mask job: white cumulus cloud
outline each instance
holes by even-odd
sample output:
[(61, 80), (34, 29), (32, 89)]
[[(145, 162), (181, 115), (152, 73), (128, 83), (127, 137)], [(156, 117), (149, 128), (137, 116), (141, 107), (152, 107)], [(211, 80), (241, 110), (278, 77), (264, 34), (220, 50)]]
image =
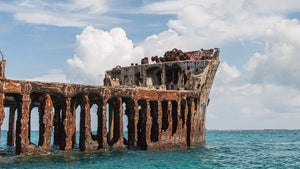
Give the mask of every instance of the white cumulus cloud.
[(300, 47), (300, 39), (298, 38), (300, 35), (300, 24), (298, 20), (295, 19), (291, 20), (283, 20), (275, 24), (274, 27), (267, 29), (264, 37), (266, 41), (266, 48), (264, 54), (256, 54), (252, 57), (250, 59), (247, 66), (248, 70), (253, 73), (252, 77), (252, 81), (256, 83), (274, 83), (278, 85), (284, 85), (300, 89), (300, 59), (299, 55)]
[(148, 49), (145, 53), (147, 55), (153, 55), (147, 51), (160, 51), (166, 47), (171, 46), (170, 43), (175, 47), (185, 50), (192, 50), (199, 49), (199, 47), (206, 48), (219, 47), (223, 45), (227, 42), (237, 42), (245, 40), (253, 40), (262, 37), (267, 29), (282, 19), (281, 14), (274, 14), (273, 12), (265, 11), (264, 8), (257, 8), (260, 3), (249, 1), (239, 1), (231, 0), (230, 2), (221, 0), (207, 1), (174, 0), (170, 1), (167, 1), (152, 3), (144, 7), (144, 12), (153, 14), (157, 13), (166, 14), (176, 14), (177, 18), (168, 21), (169, 30), (160, 33), (149, 38), (141, 45)]
[[(212, 101), (208, 112), (213, 114), (208, 116), (208, 119), (214, 121), (208, 125), (218, 128), (230, 128), (234, 129), (243, 128), (249, 129), (276, 128), (287, 128), (291, 129), (299, 127), (297, 120), (300, 121), (300, 91), (299, 87), (300, 71), (300, 62), (298, 52), (300, 48), (299, 39), (296, 38), (300, 30), (300, 24), (298, 20), (283, 20), (275, 24), (267, 29), (262, 37), (265, 41), (266, 46), (263, 53), (255, 53), (244, 66), (244, 70), (240, 71), (236, 79), (234, 78), (238, 71), (234, 66), (231, 66), (225, 62), (221, 64), (216, 77), (214, 87), (211, 94)], [(218, 122), (223, 119), (224, 123)]]
[(130, 63), (136, 62), (143, 57), (143, 49), (139, 47), (135, 47), (132, 41), (127, 38), (125, 31), (121, 28), (114, 28), (109, 31), (104, 31), (100, 29), (97, 29), (91, 26), (87, 26), (81, 34), (76, 36), (75, 54), (73, 58), (67, 60), (68, 66), (69, 68), (68, 73), (68, 77), (72, 82), (90, 84), (102, 84), (105, 70), (108, 70), (118, 65), (125, 66), (130, 66)]

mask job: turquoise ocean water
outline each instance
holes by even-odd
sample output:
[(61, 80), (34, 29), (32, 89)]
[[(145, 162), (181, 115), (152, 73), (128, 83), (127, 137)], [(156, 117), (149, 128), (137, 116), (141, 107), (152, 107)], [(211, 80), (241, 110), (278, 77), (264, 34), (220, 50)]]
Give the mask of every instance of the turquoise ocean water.
[[(198, 147), (193, 147), (183, 151), (167, 152), (152, 152), (136, 150), (105, 152), (93, 152), (89, 153), (76, 151), (77, 152), (66, 152), (54, 151), (50, 154), (44, 155), (31, 155), (9, 156), (9, 152), (14, 150), (5, 149), (1, 153), (2, 159), (0, 159), (0, 168), (300, 168), (300, 130), (295, 131), (207, 131), (206, 140), (206, 145)], [(2, 150), (6, 143), (6, 131), (2, 131), (1, 144)], [(37, 140), (38, 132), (33, 132), (32, 141)]]

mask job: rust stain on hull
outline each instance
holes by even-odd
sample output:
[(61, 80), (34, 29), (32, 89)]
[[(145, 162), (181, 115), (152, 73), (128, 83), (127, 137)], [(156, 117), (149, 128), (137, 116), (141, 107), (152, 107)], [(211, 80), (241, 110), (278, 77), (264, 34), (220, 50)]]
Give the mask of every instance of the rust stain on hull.
[[(220, 62), (218, 49), (203, 50), (185, 53), (176, 49), (166, 52), (164, 57), (151, 57), (155, 64), (149, 64), (148, 58), (144, 58), (141, 65), (133, 64), (129, 67), (117, 67), (111, 70), (106, 71), (104, 82), (104, 86), (98, 86), (74, 84), (13, 80), (5, 78), (5, 60), (0, 61), (1, 66), (0, 75), (0, 129), (4, 119), (9, 117), (9, 127), (7, 141), (7, 146), (16, 146), (16, 154), (49, 153), (51, 148), (51, 135), (54, 134), (54, 144), (59, 146), (61, 150), (70, 151), (78, 144), (81, 151), (97, 151), (139, 149), (153, 151), (168, 151), (185, 149), (190, 146), (205, 144), (205, 124), (206, 108), (209, 102), (209, 95), (214, 77)], [(39, 114), (39, 141), (37, 146), (30, 142), (30, 116), (33, 108), (38, 108)], [(96, 115), (97, 119), (97, 134), (92, 134), (91, 129), (91, 109), (92, 105), (97, 105)], [(76, 130), (80, 130), (79, 143), (76, 142)], [(9, 107), (9, 116), (5, 117), (5, 107)], [(80, 119), (80, 128), (76, 129), (76, 119)], [(80, 115), (76, 118), (76, 110), (80, 105)], [(124, 138), (123, 130), (128, 130), (128, 138)], [(123, 123), (128, 124), (123, 129)]]

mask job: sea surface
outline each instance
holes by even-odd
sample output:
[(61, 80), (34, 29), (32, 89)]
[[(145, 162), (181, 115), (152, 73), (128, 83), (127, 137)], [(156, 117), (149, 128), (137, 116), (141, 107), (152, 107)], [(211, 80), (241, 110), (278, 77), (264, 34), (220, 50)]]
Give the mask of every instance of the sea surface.
[[(53, 150), (52, 154), (40, 155), (30, 155), (10, 156), (14, 150), (6, 147), (6, 131), (2, 131), (0, 145), (2, 148), (0, 163), (0, 168), (90, 168), (173, 168), (247, 168), (300, 168), (300, 130), (288, 131), (270, 131), (263, 130), (261, 131), (207, 131), (206, 136), (206, 143), (204, 146), (194, 147), (182, 151), (164, 152), (152, 152), (137, 150), (118, 151), (106, 152), (63, 152)], [(32, 141), (37, 142), (38, 132), (32, 132)]]

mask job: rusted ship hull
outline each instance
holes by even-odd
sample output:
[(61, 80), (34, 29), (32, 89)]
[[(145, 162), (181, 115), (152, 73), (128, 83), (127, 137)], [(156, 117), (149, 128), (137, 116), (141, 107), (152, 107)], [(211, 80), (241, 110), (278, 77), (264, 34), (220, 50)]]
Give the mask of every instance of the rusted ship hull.
[[(139, 149), (153, 151), (165, 151), (185, 149), (190, 146), (205, 144), (205, 121), (206, 111), (209, 101), (209, 95), (214, 77), (220, 61), (217, 56), (209, 59), (189, 60), (152, 64), (145, 64), (122, 68), (117, 68), (106, 72), (105, 85), (99, 86), (72, 84), (25, 81), (5, 79), (3, 70), (0, 81), (0, 128), (3, 122), (4, 118), (8, 118), (9, 126), (7, 141), (7, 146), (16, 146), (16, 154), (46, 153), (51, 151), (51, 137), (54, 137), (54, 145), (58, 145), (61, 150), (71, 151), (75, 144), (79, 144), (80, 151), (101, 151), (112, 150)], [(36, 146), (30, 142), (30, 120), (31, 110), (37, 106), (39, 112), (39, 142)], [(92, 112), (97, 114), (97, 134), (93, 135), (91, 131), (91, 109), (92, 105), (97, 105), (97, 112)], [(175, 67), (180, 69), (170, 80), (167, 67)], [(75, 120), (80, 118), (80, 129), (76, 129)], [(76, 142), (76, 130), (80, 130), (79, 143)], [(4, 107), (9, 107), (9, 116), (5, 117)], [(80, 117), (76, 117), (76, 109), (80, 105)], [(124, 140), (124, 133), (127, 129), (129, 138)], [(123, 121), (123, 116), (127, 116), (127, 121)], [(123, 128), (125, 122), (128, 128)], [(51, 136), (53, 130), (55, 135)]]

